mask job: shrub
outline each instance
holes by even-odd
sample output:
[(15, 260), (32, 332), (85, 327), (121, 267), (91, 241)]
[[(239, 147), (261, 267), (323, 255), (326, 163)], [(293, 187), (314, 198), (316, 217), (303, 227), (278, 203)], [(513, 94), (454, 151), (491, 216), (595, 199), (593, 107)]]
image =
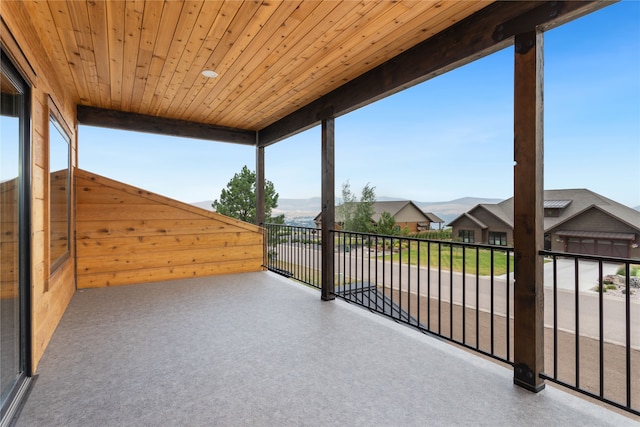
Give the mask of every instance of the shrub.
[[(629, 272), (630, 272), (630, 276), (640, 276), (640, 265), (630, 265)], [(625, 265), (621, 265), (618, 269), (616, 273), (617, 274), (623, 276), (627, 275), (626, 274), (626, 267)]]

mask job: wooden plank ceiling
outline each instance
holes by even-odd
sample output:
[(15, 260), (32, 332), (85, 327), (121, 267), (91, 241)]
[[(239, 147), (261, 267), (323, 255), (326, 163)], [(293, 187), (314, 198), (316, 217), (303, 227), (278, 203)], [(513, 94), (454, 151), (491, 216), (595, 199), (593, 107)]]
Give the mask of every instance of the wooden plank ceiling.
[[(493, 2), (465, 1), (296, 1), (292, 0), (242, 1), (152, 1), (137, 0), (115, 1), (70, 0), (66, 1), (26, 1), (13, 6), (26, 8), (41, 41), (51, 56), (55, 71), (66, 88), (72, 88), (76, 104), (254, 131), (262, 129), (476, 12)], [(215, 70), (219, 77), (207, 78), (200, 73), (204, 70)]]

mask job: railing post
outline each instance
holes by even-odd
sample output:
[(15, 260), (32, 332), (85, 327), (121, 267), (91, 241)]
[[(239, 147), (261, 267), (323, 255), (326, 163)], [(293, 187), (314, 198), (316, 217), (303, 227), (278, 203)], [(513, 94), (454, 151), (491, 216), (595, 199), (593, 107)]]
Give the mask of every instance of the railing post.
[(322, 280), (321, 291), (321, 298), (326, 301), (335, 299), (334, 268), (334, 241), (331, 232), (335, 227), (335, 142), (335, 131), (334, 118), (326, 118), (322, 120), (322, 152), (321, 156), (322, 166), (322, 187), (321, 240), (322, 244), (321, 267)]
[(514, 383), (536, 393), (546, 386), (540, 376), (544, 368), (544, 306), (543, 263), (539, 251), (543, 249), (543, 50), (543, 33), (537, 30), (515, 35), (514, 100), (514, 245), (515, 264), (514, 307)]

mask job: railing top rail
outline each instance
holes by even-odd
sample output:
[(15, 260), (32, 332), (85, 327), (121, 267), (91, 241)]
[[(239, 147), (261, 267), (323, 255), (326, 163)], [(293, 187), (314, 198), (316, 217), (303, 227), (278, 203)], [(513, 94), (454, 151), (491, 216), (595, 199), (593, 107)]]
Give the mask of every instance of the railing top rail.
[(573, 258), (589, 260), (615, 263), (619, 263), (640, 264), (640, 259), (635, 258), (630, 258), (614, 257), (595, 255), (581, 254), (565, 252), (559, 252), (553, 251), (543, 250), (539, 251), (539, 255), (544, 256), (549, 256), (561, 258)]
[(437, 243), (461, 247), (468, 247), (493, 250), (506, 251), (513, 251), (513, 247), (508, 246), (484, 244), (468, 243), (450, 240), (432, 239), (428, 239), (408, 236), (396, 235), (388, 235), (369, 233), (347, 231), (345, 230), (330, 230), (331, 233), (343, 234), (375, 238), (396, 239), (406, 241)]

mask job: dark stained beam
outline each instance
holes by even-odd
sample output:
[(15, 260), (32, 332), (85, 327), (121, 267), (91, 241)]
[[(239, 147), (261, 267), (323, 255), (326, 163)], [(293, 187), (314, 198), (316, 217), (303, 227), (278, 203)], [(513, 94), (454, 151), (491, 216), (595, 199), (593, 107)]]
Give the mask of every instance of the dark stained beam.
[(544, 283), (543, 260), (539, 253), (544, 247), (543, 206), (543, 32), (534, 30), (516, 36), (515, 47), (514, 86), (514, 237), (515, 284), (514, 289), (514, 383), (531, 391), (538, 392), (544, 388), (544, 381), (539, 376), (544, 370)]
[(77, 105), (77, 119), (80, 124), (124, 130), (207, 140), (252, 145), (256, 145), (256, 132), (254, 131), (217, 126), (207, 124), (127, 112)]
[(256, 149), (256, 224), (261, 227), (264, 227), (266, 217), (265, 202), (265, 148), (257, 146)]
[(332, 118), (323, 118), (322, 123), (322, 151), (321, 155), (322, 175), (321, 194), (322, 192), (321, 233), (321, 299), (327, 301), (335, 299), (334, 264), (334, 256), (335, 249), (333, 236), (331, 232), (335, 227), (335, 120)]
[[(603, 7), (613, 2), (576, 1), (566, 2), (505, 1), (493, 3), (475, 14), (397, 56), (302, 108), (267, 127), (259, 131), (259, 145), (266, 146), (317, 125), (326, 116), (338, 117), (351, 111), (466, 64), (513, 44), (513, 36), (518, 32), (528, 31), (529, 27), (516, 32), (518, 25), (547, 29)], [(497, 36), (499, 26), (506, 28), (511, 32), (503, 32), (501, 37)], [(551, 13), (543, 13), (545, 6)]]

